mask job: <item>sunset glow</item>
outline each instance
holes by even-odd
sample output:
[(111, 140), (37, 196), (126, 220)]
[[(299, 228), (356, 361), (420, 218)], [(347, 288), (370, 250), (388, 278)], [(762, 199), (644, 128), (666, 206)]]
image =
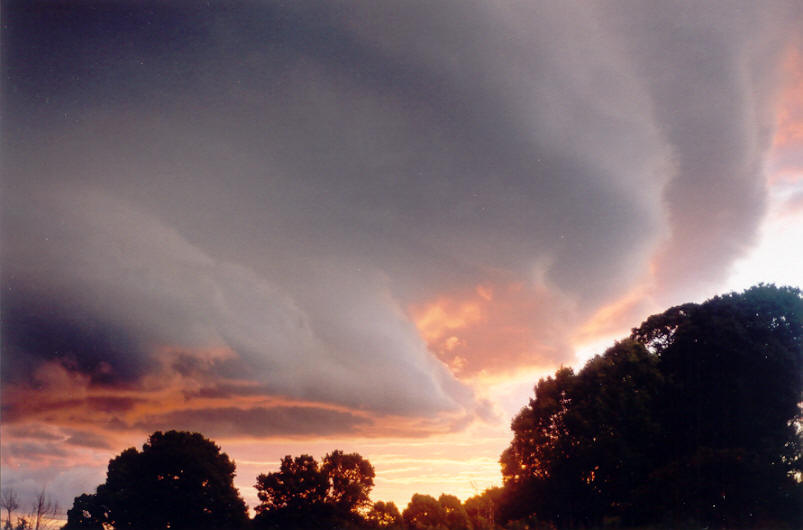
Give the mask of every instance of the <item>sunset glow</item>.
[(277, 469), (283, 455), (359, 452), (377, 468), (372, 500), (393, 500), (402, 510), (414, 493), (453, 494), (464, 500), (502, 482), (498, 457), (511, 441), (510, 420), (532, 397), (534, 383), (563, 366), (580, 367), (656, 311), (762, 282), (802, 286), (803, 272), (803, 19), (794, 2), (688, 5), (566, 2), (349, 3), (336, 5), (252, 3), (236, 7), (45, 2), (4, 2), (2, 254), (2, 484), (28, 496), (46, 487), (65, 509), (104, 480), (108, 460), (158, 430), (195, 430), (216, 441), (238, 464), (235, 483), (251, 509), (256, 505), (255, 476)]

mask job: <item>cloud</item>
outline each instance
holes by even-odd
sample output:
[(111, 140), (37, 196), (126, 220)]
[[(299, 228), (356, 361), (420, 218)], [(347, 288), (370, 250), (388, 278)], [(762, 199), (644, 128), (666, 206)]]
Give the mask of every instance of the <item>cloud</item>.
[(749, 3), (736, 5), (714, 4), (700, 7), (681, 2), (634, 8), (632, 20), (619, 22), (632, 34), (627, 43), (640, 76), (651, 96), (653, 117), (672, 154), (673, 171), (663, 194), (669, 225), (669, 238), (656, 259), (657, 288), (674, 296), (691, 296), (701, 288), (720, 282), (731, 263), (753, 245), (766, 208), (766, 195), (763, 165), (772, 137), (776, 91), (774, 84), (784, 49), (793, 33), (789, 24), (799, 14), (792, 4), (778, 3), (765, 10)]
[[(222, 410), (243, 410), (245, 427), (266, 436), (257, 419), (314, 436), (314, 414), (296, 424), (258, 399), (335, 406), (349, 427), (386, 432), (384, 422), (360, 423), (359, 418), (403, 417), (411, 433), (457, 428), (493, 413), (470, 384), (471, 376), (566, 362), (576, 335), (603, 333), (646, 308), (717, 283), (753, 242), (767, 203), (762, 165), (772, 140), (777, 74), (800, 15), (792, 3), (692, 5), (688, 3), (564, 2), (550, 4), (455, 2), (253, 5), (218, 11), (187, 6), (74, 6), (41, 14), (15, 7), (8, 37), (6, 125), (14, 134), (4, 135), (3, 282), (4, 399), (21, 418), (27, 392), (41, 391), (34, 404), (61, 402), (71, 385), (81, 392), (58, 411), (81, 410), (101, 421), (133, 422), (163, 405), (162, 417), (194, 425), (204, 419), (224, 433), (235, 429), (216, 416)], [(322, 419), (319, 436), (336, 422)], [(70, 426), (73, 418), (52, 416)]]
[(563, 299), (543, 287), (531, 287), (522, 282), (482, 284), (467, 292), (440, 295), (437, 299), (414, 308), (412, 314), (418, 328), (430, 350), (449, 366), (451, 371), (461, 377), (468, 377), (481, 373), (497, 373), (530, 366), (551, 366), (557, 362), (569, 362), (572, 357), (571, 347), (567, 341), (567, 330), (572, 329), (576, 314), (575, 309)]
[(87, 431), (75, 430), (71, 429), (67, 430), (68, 436), (64, 443), (70, 445), (86, 448), (104, 450), (111, 450), (112, 446), (106, 438), (99, 434)]
[[(16, 295), (3, 300), (12, 364), (55, 359), (71, 372), (89, 375), (94, 385), (141, 381), (149, 374), (192, 370), (240, 375), (245, 373), (272, 394), (325, 401), (393, 413), (435, 412), (457, 407), (456, 398), (470, 404), (471, 392), (450, 381), (447, 371), (431, 359), (391, 298), (382, 296), (382, 277), (365, 273), (355, 279), (334, 265), (317, 263), (308, 267), (322, 278), (292, 297), (286, 290), (245, 267), (213, 259), (174, 230), (124, 203), (95, 192), (58, 192), (36, 196), (47, 206), (48, 219), (59, 219), (55, 224), (37, 217), (41, 212), (12, 212), (10, 225), (26, 225), (26, 239), (9, 238), (9, 251), (19, 258), (7, 267)], [(39, 306), (35, 321), (43, 326), (14, 326), (29, 300)], [(30, 238), (50, 242), (35, 249), (36, 256), (27, 256)], [(316, 289), (323, 280), (336, 282), (340, 291)], [(137, 336), (136, 344), (115, 337)], [(349, 307), (338, 308), (343, 293)], [(164, 344), (181, 344), (174, 351)], [(11, 379), (22, 370), (9, 370)], [(34, 271), (26, 265), (38, 261)]]
[(177, 429), (203, 432), (209, 436), (222, 438), (243, 437), (253, 437), (258, 438), (294, 436), (324, 436), (349, 433), (353, 433), (360, 427), (371, 423), (368, 419), (347, 412), (311, 407), (285, 406), (287, 407), (257, 407), (249, 409), (241, 409), (228, 407), (211, 409), (194, 409), (177, 411), (165, 414), (144, 417), (134, 427), (148, 432), (156, 430)]

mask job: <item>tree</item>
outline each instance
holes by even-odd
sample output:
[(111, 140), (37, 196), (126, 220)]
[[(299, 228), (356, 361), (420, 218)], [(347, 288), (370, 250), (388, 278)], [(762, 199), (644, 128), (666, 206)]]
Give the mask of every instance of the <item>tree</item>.
[(324, 457), (321, 467), (311, 455), (303, 455), (294, 458), (288, 455), (283, 458), (278, 471), (259, 475), (255, 486), (261, 503), (257, 507), (256, 526), (264, 528), (308, 528), (361, 523), (362, 519), (358, 511), (370, 505), (369, 495), (375, 474), (373, 466), (359, 454), (346, 454), (338, 449)]
[(565, 367), (536, 385), (535, 396), (512, 422), (513, 440), (501, 458), (505, 489), (500, 508), (504, 520), (534, 517), (561, 527), (604, 525), (690, 524), (714, 527), (800, 526), (803, 511), (801, 485), (792, 478), (801, 472), (800, 404), (803, 400), (803, 297), (798, 289), (760, 285), (741, 293), (716, 297), (702, 304), (685, 304), (649, 318), (627, 338), (588, 362), (578, 374)]
[(0, 495), (0, 508), (6, 511), (7, 515), (4, 525), (4, 529), (9, 530), (12, 528), (12, 519), (14, 511), (19, 508), (19, 499), (15, 490), (11, 488), (7, 488), (2, 491), (2, 495)]
[(474, 530), (493, 530), (496, 526), (498, 511), (502, 501), (503, 489), (498, 487), (486, 489), (482, 494), (468, 498), (463, 504), (466, 512), (472, 524)]
[(29, 518), (22, 516), (16, 518), (16, 522), (13, 527), (13, 530), (33, 530), (33, 526)]
[(395, 503), (389, 502), (378, 501), (373, 504), (371, 509), (366, 516), (366, 520), (372, 528), (395, 530), (400, 530), (403, 526), (403, 519)]
[(660, 408), (660, 419), (667, 434), (653, 478), (643, 490), (640, 505), (659, 494), (652, 506), (669, 516), (699, 521), (714, 526), (779, 526), (785, 523), (798, 528), (803, 522), (803, 495), (800, 484), (791, 477), (802, 472), (800, 427), (803, 396), (803, 297), (799, 289), (760, 284), (740, 294), (733, 293), (716, 297), (701, 304), (685, 304), (648, 319), (630, 335), (647, 345), (658, 357), (667, 385)]
[(140, 451), (130, 447), (109, 462), (106, 482), (98, 487), (95, 494), (78, 496), (68, 514), (68, 522), (64, 529), (111, 527), (119, 529), (147, 530), (157, 528), (214, 530), (233, 530), (242, 528), (248, 523), (245, 504), (233, 484), (235, 465), (218, 446), (198, 433), (171, 431), (153, 433)]
[(356, 453), (346, 454), (339, 450), (335, 450), (323, 459), (322, 473), (327, 477), (329, 484), (329, 490), (327, 496), (327, 502), (334, 506), (336, 510), (344, 514), (350, 513), (370, 505), (369, 495), (374, 483), (375, 471), (372, 465), (360, 455)]
[(73, 506), (67, 513), (67, 523), (64, 530), (103, 530), (103, 523), (110, 518), (105, 506), (100, 503), (97, 495), (83, 494), (75, 498)]
[(13, 512), (20, 507), (20, 503), (19, 498), (15, 490), (10, 488), (3, 491), (2, 495), (0, 495), (0, 508), (6, 511), (6, 519), (2, 526), (6, 530), (23, 530), (27, 529), (36, 530), (45, 530), (52, 526), (54, 517), (58, 514), (58, 504), (49, 497), (44, 487), (34, 498), (31, 505), (31, 512), (26, 516), (20, 516), (16, 518), (16, 522), (12, 524)]
[(410, 530), (448, 530), (446, 513), (442, 505), (433, 497), (429, 495), (414, 494), (402, 515), (405, 523)]
[(50, 521), (58, 512), (58, 504), (48, 496), (44, 487), (36, 496), (32, 503), (31, 518), (33, 530), (43, 530), (49, 526)]
[(472, 530), (472, 524), (461, 501), (454, 495), (443, 494), (439, 497), (438, 501), (442, 508), (444, 513), (446, 526), (451, 530)]
[(506, 505), (507, 517), (518, 518), (537, 513), (540, 518), (559, 524), (600, 525), (604, 516), (619, 517), (630, 503), (630, 490), (645, 479), (651, 467), (651, 459), (661, 429), (652, 416), (656, 397), (662, 387), (662, 378), (655, 359), (644, 346), (633, 340), (625, 340), (589, 361), (578, 374), (564, 367), (552, 377), (539, 381), (535, 391), (536, 397), (513, 421), (514, 440), (501, 458), (503, 476), (510, 489), (517, 492)]
[(328, 486), (326, 478), (320, 470), (317, 462), (311, 455), (303, 455), (294, 458), (287, 454), (281, 461), (279, 472), (262, 474), (257, 477), (256, 487), (261, 504), (255, 508), (258, 514), (264, 511), (291, 508), (303, 509), (311, 505), (324, 503)]

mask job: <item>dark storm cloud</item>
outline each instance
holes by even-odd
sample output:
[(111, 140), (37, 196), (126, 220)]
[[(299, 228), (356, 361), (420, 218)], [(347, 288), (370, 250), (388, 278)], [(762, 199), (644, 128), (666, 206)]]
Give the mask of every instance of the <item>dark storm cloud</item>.
[(660, 258), (658, 276), (663, 290), (680, 290), (692, 297), (696, 289), (721, 279), (724, 270), (753, 244), (766, 207), (766, 181), (763, 177), (763, 166), (775, 125), (780, 61), (787, 47), (801, 42), (790, 41), (799, 30), (800, 4), (771, 3), (764, 6), (749, 2), (699, 4), (695, 2), (660, 3), (649, 8), (635, 1), (630, 5), (629, 18), (611, 12), (615, 27), (633, 37), (626, 45), (630, 51), (634, 66), (651, 95), (654, 119), (666, 141), (671, 147), (674, 170), (664, 192), (671, 233), (669, 244)]
[(112, 446), (108, 440), (101, 435), (88, 431), (84, 431), (72, 429), (67, 429), (65, 433), (68, 435), (64, 442), (65, 444), (80, 447), (95, 449), (112, 449)]
[[(124, 329), (137, 338), (141, 348), (108, 347), (103, 335), (87, 335), (95, 339), (62, 346), (63, 336), (86, 336), (69, 328), (70, 333), (47, 333), (32, 326), (18, 329), (11, 344), (15, 349), (44, 342), (44, 351), (67, 369), (95, 376), (92, 352), (108, 355), (102, 376), (130, 363), (148, 374), (169, 376), (173, 373), (200, 378), (214, 375), (252, 378), (276, 394), (403, 414), (439, 411), (470, 403), (471, 393), (449, 378), (446, 369), (430, 358), (399, 310), (390, 300), (378, 307), (371, 306), (373, 293), (382, 291), (385, 281), (378, 273), (362, 274), (359, 282), (343, 274), (337, 263), (315, 263), (307, 266), (311, 277), (317, 273), (336, 285), (324, 294), (296, 287), (296, 297), (307, 296), (304, 307), (288, 294), (287, 289), (240, 265), (214, 259), (157, 219), (105, 194), (85, 190), (73, 191), (60, 187), (35, 194), (35, 200), (55, 223), (31, 223), (31, 211), (9, 206), (5, 227), (26, 226), (6, 237), (11, 258), (3, 271), (11, 288), (35, 284), (48, 314), (81, 315), (78, 321), (93, 330)], [(15, 315), (19, 310), (17, 297), (4, 298), (4, 314)], [(39, 350), (29, 347), (31, 357)], [(69, 297), (69, 307), (60, 302)], [(73, 358), (90, 360), (74, 363)]]
[[(148, 400), (114, 396), (61, 399), (56, 396), (63, 395), (79, 394), (85, 390), (78, 383), (66, 388), (37, 388), (33, 390), (25, 387), (19, 389), (12, 386), (5, 391), (13, 393), (6, 398), (2, 408), (3, 421), (11, 425), (29, 420), (39, 420), (59, 422), (109, 425), (113, 421), (118, 421), (117, 416), (131, 410), (136, 404), (145, 404)], [(19, 436), (24, 437), (34, 436), (35, 430), (29, 431), (22, 430)], [(47, 431), (43, 431), (41, 436), (46, 436)]]
[(146, 417), (136, 423), (135, 428), (148, 432), (156, 430), (175, 429), (201, 431), (212, 437), (229, 438), (246, 436), (255, 438), (311, 435), (322, 436), (353, 433), (357, 428), (371, 424), (369, 420), (347, 412), (311, 407), (287, 406), (275, 406), (273, 407), (256, 407), (248, 409), (224, 408), (184, 410)]
[[(466, 292), (492, 277), (535, 286), (514, 305), (544, 315), (555, 299), (578, 314), (557, 333), (515, 320), (519, 339), (499, 343), (543, 345), (538, 363), (568, 361), (571, 327), (632, 285), (656, 261), (658, 289), (681, 289), (717, 280), (750, 242), (763, 214), (765, 197), (761, 169), (771, 118), (774, 72), (799, 13), (783, 2), (706, 4), (602, 2), (454, 2), (265, 3), (221, 7), (183, 3), (6, 3), (5, 39), (3, 244), (4, 324), (4, 381), (32, 379), (41, 362), (56, 362), (101, 384), (141, 382), (151, 375), (172, 373), (210, 389), (208, 378), (248, 379), (268, 393), (392, 414), (423, 415), (481, 409), (471, 390), (431, 356), (408, 314), (410, 304), (423, 305), (445, 292)], [(494, 355), (494, 367), (527, 362), (529, 352)], [(467, 374), (481, 371), (484, 355), (474, 352)]]
[(4, 444), (4, 450), (22, 460), (31, 460), (35, 461), (50, 458), (67, 457), (69, 453), (62, 447), (60, 443), (40, 442), (35, 442), (27, 441), (24, 443), (12, 443)]
[(7, 384), (21, 382), (14, 379), (32, 375), (36, 366), (41, 362), (57, 360), (74, 369), (91, 376), (93, 382), (103, 384), (122, 383), (133, 380), (147, 372), (148, 359), (140, 345), (131, 335), (129, 330), (103, 319), (102, 315), (87, 314), (80, 305), (51, 298), (45, 294), (26, 290), (24, 285), (15, 284), (14, 289), (4, 293), (2, 326), (0, 330), (3, 338), (3, 382)]
[(45, 441), (54, 441), (63, 440), (64, 436), (59, 432), (39, 426), (33, 425), (18, 425), (16, 426), (9, 426), (5, 432), (6, 434), (18, 439), (31, 439)]

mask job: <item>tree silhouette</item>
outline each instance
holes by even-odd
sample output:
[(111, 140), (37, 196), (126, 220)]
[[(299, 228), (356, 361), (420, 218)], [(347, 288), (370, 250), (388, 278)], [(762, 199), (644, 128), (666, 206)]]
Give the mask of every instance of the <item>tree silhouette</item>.
[(374, 483), (375, 471), (372, 465), (360, 455), (356, 453), (346, 454), (339, 450), (335, 450), (323, 459), (322, 472), (327, 478), (329, 485), (326, 501), (342, 514), (347, 514), (371, 505), (369, 495)]
[(659, 429), (652, 412), (657, 394), (663, 385), (655, 358), (639, 343), (628, 340), (616, 344), (603, 355), (590, 360), (579, 374), (565, 367), (551, 377), (539, 381), (535, 391), (536, 397), (513, 421), (514, 439), (501, 458), (503, 475), (511, 490), (517, 491), (507, 506), (511, 517), (523, 517), (534, 512), (555, 523), (591, 526), (601, 524), (603, 517), (619, 516), (627, 509), (629, 490), (647, 476)]
[(373, 504), (371, 509), (366, 516), (366, 521), (371, 528), (394, 530), (398, 530), (402, 529), (404, 525), (402, 517), (395, 503), (389, 502), (378, 501)]
[(466, 512), (472, 524), (473, 530), (490, 530), (495, 529), (500, 505), (502, 501), (503, 489), (498, 487), (494, 487), (486, 490), (481, 494), (468, 498), (463, 504)]
[(302, 455), (294, 458), (288, 454), (282, 459), (279, 471), (271, 473), (259, 475), (255, 486), (260, 503), (255, 509), (257, 513), (254, 523), (257, 528), (314, 528), (323, 520), (331, 516), (331, 512), (325, 502), (329, 486), (327, 478), (319, 468), (317, 461), (311, 455)]
[(725, 527), (791, 524), (799, 528), (803, 522), (803, 493), (792, 477), (803, 471), (800, 438), (803, 365), (803, 299), (798, 289), (761, 285), (740, 293), (716, 297), (700, 305), (691, 304), (675, 307), (648, 319), (632, 332), (632, 337), (645, 343), (658, 357), (667, 385), (660, 408), (660, 418), (664, 428), (662, 459), (657, 462), (654, 477), (645, 487), (639, 505), (644, 505), (644, 499), (654, 499), (653, 506), (676, 520), (697, 520), (709, 525)]
[(429, 495), (414, 494), (402, 515), (405, 523), (410, 530), (446, 530), (448, 529), (445, 509), (435, 498)]
[(7, 488), (2, 490), (2, 495), (0, 495), (0, 508), (6, 511), (7, 515), (6, 520), (4, 523), (4, 529), (12, 529), (12, 522), (13, 512), (20, 507), (19, 502), (19, 498), (15, 490), (11, 488)]
[(338, 449), (324, 457), (321, 467), (311, 455), (303, 455), (294, 458), (288, 455), (283, 458), (278, 471), (259, 475), (255, 486), (261, 503), (256, 508), (255, 525), (260, 528), (313, 528), (338, 525), (359, 524), (363, 521), (358, 511), (370, 505), (369, 495), (375, 474), (373, 466), (359, 454), (346, 454)]
[(443, 494), (437, 499), (443, 509), (446, 526), (451, 530), (472, 530), (472, 524), (464, 507), (460, 500), (454, 495)]
[(72, 508), (68, 513), (68, 522), (64, 529), (112, 527), (118, 529), (149, 530), (157, 528), (216, 530), (233, 530), (243, 528), (247, 523), (246, 506), (233, 485), (235, 465), (218, 446), (198, 433), (170, 431), (152, 433), (141, 452), (133, 448), (127, 449), (109, 462), (106, 482), (98, 487), (96, 494), (77, 497)]
[(48, 496), (44, 487), (36, 496), (33, 501), (30, 518), (33, 530), (44, 530), (50, 526), (50, 520), (59, 512), (58, 503)]
[(533, 516), (561, 527), (653, 524), (680, 525), (690, 523), (711, 527), (800, 526), (802, 486), (791, 477), (801, 472), (801, 443), (800, 439), (803, 361), (803, 301), (800, 290), (761, 285), (741, 293), (716, 297), (702, 304), (685, 304), (648, 318), (631, 336), (588, 362), (578, 374), (565, 367), (536, 384), (535, 396), (512, 422), (514, 437), (501, 459), (505, 490), (500, 508), (504, 520)]
[(64, 528), (67, 530), (103, 530), (104, 526), (104, 522), (110, 518), (105, 506), (102, 505), (97, 495), (87, 494), (82, 494), (74, 499), (73, 507), (67, 511), (67, 524)]

